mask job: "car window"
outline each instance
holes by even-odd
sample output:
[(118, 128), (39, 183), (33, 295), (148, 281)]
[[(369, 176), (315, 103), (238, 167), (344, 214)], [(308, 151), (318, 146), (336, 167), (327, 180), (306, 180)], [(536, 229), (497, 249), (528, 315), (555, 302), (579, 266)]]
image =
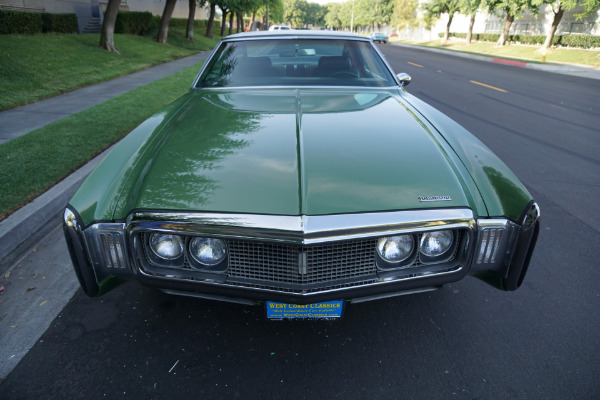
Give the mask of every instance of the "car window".
[(286, 86), (309, 85), (338, 86), (358, 86), (387, 87), (396, 85), (394, 78), (370, 43), (364, 41), (348, 40), (294, 39), (253, 40), (226, 42), (221, 45), (198, 81), (197, 87)]

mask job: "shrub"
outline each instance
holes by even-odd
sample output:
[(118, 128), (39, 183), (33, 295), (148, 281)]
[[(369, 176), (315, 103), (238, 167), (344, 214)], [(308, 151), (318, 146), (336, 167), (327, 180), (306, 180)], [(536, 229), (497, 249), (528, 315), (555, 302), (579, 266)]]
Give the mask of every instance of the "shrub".
[(42, 14), (30, 12), (22, 12), (6, 10), (4, 11), (0, 10), (0, 34), (26, 34), (43, 33), (43, 25)]
[(70, 33), (76, 33), (78, 29), (78, 23), (77, 18), (75, 14), (56, 14), (44, 13), (46, 14), (41, 14), (43, 23), (43, 32)]
[(143, 35), (159, 26), (156, 23), (157, 19), (149, 12), (141, 12), (119, 11), (115, 24), (115, 33), (123, 33), (128, 34)]
[(561, 36), (559, 44), (563, 46), (575, 47), (590, 48), (596, 48), (600, 47), (600, 36), (584, 35), (574, 34), (569, 35), (563, 35)]
[(59, 14), (12, 11), (6, 10), (4, 11), (0, 10), (0, 34), (29, 34), (55, 32), (58, 33), (76, 33), (78, 28), (77, 18), (75, 14)]
[[(552, 43), (554, 45), (583, 48), (600, 48), (600, 36), (573, 34), (567, 35), (554, 35)], [(547, 35), (526, 35), (516, 34), (514, 35), (509, 35), (508, 40), (510, 42), (532, 45), (540, 45), (544, 43)], [(480, 41), (498, 42), (500, 34), (488, 33), (479, 33), (477, 34), (473, 34), (473, 39)], [(457, 33), (451, 32), (449, 37), (466, 38), (466, 33)], [(441, 39), (445, 33), (439, 33), (438, 35)]]

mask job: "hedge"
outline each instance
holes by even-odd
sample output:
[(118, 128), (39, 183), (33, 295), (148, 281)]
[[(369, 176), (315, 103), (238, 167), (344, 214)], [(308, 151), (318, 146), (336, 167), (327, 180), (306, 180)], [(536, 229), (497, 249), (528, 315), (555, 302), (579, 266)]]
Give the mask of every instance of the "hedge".
[(122, 33), (139, 35), (143, 35), (150, 31), (158, 28), (157, 19), (149, 12), (141, 12), (119, 11), (116, 19), (114, 32), (119, 34)]
[(45, 13), (42, 14), (43, 28), (43, 32), (70, 33), (77, 33), (78, 27), (78, 22), (76, 14), (55, 14)]
[(563, 35), (561, 37), (560, 44), (563, 46), (575, 47), (590, 48), (600, 48), (600, 36), (584, 35)]
[(0, 34), (27, 34), (42, 33), (44, 24), (42, 18), (42, 14), (30, 12), (4, 11), (0, 10)]
[[(555, 45), (583, 48), (600, 48), (600, 36), (573, 34), (569, 34), (567, 35), (554, 35), (552, 44)], [(545, 42), (546, 36), (544, 35), (517, 35), (508, 35), (508, 42), (535, 45), (540, 45)], [(482, 33), (484, 34), (473, 34), (473, 39), (479, 41), (486, 41), (495, 42), (499, 40), (501, 34)], [(464, 39), (468, 35), (465, 33), (450, 33), (450, 36)], [(444, 33), (439, 33), (440, 38), (444, 37)]]
[(54, 32), (59, 33), (76, 33), (78, 26), (76, 14), (55, 14), (45, 13), (23, 12), (7, 10), (0, 10), (0, 34), (29, 34)]

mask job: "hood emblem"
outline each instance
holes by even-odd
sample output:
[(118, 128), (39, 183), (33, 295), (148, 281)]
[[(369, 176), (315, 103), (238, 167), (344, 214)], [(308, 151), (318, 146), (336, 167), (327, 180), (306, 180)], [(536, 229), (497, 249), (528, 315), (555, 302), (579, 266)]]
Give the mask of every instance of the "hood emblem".
[(446, 201), (450, 201), (452, 200), (450, 196), (419, 196), (418, 198), (420, 202), (429, 202)]

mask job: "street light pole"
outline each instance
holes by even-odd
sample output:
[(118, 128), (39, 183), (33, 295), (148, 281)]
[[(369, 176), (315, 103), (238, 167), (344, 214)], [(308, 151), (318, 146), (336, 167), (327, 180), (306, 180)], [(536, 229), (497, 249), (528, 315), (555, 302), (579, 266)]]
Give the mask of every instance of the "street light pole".
[(354, 12), (354, 0), (352, 0), (351, 17), (351, 32), (353, 32), (353, 28)]
[(269, 0), (267, 0), (266, 7), (266, 27), (268, 31), (269, 25)]

